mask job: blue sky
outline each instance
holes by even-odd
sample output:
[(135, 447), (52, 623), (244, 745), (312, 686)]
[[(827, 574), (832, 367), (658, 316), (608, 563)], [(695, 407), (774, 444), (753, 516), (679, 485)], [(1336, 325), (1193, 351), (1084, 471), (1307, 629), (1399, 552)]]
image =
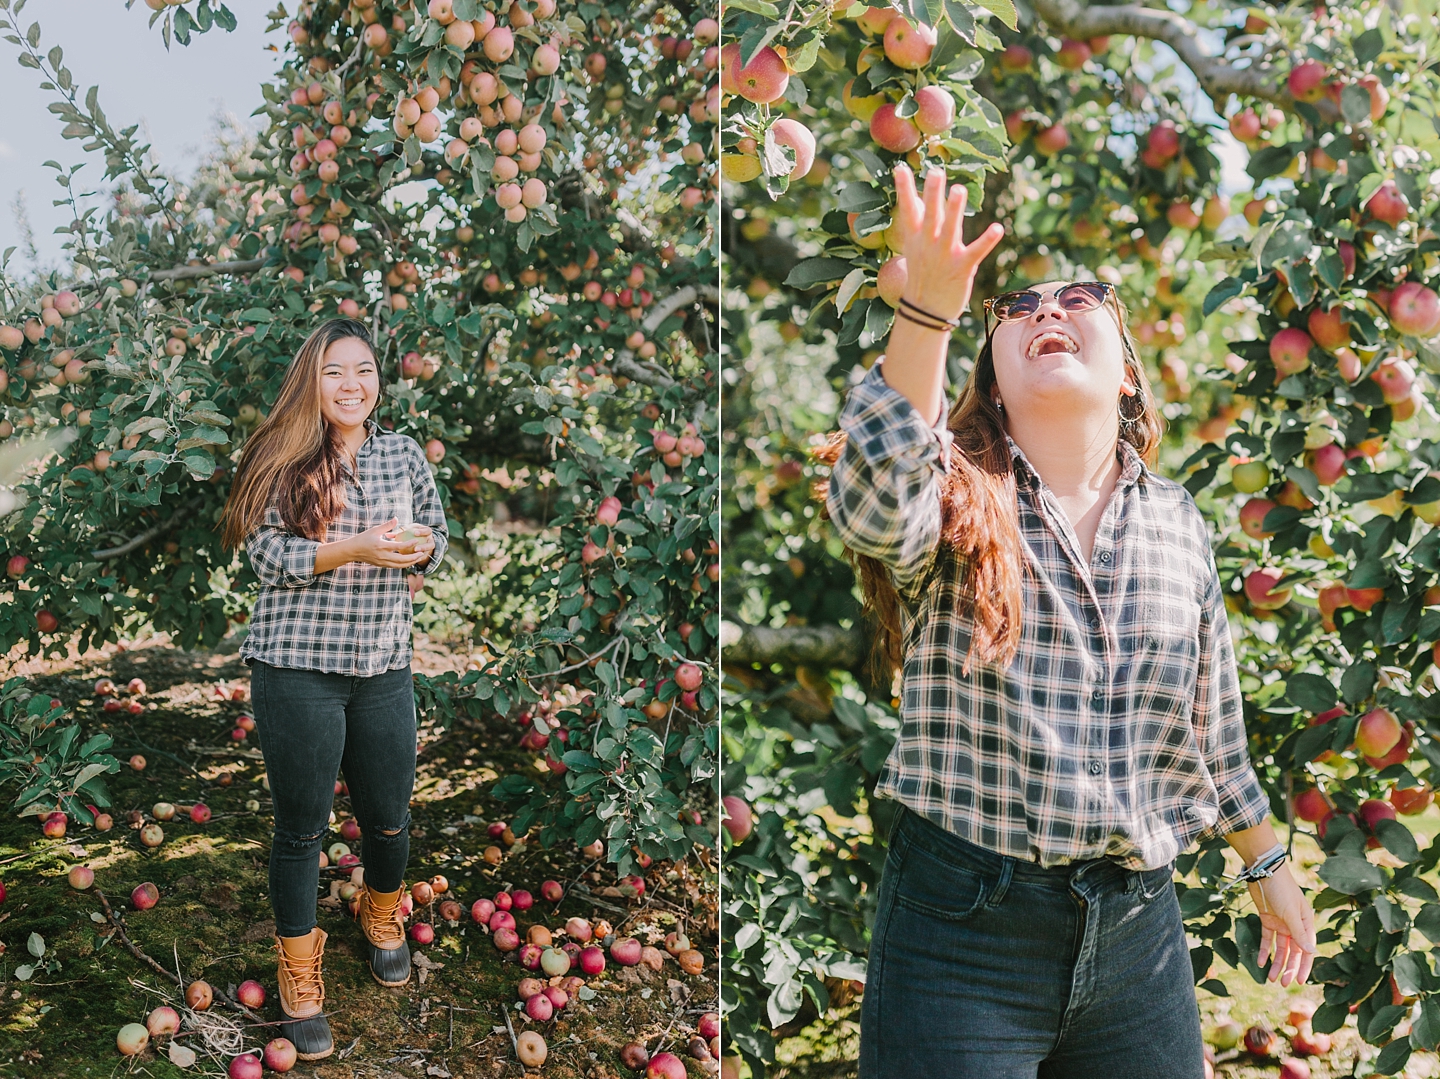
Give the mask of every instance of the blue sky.
[[(279, 56), (266, 50), (262, 4), (229, 2), (240, 24), (232, 34), (218, 29), (193, 37), (189, 48), (174, 43), (167, 53), (158, 26), (147, 27), (151, 12), (139, 0), (127, 11), (122, 0), (30, 0), (18, 20), (21, 28), (40, 22), (42, 52), (59, 44), (82, 97), (89, 86), (98, 84), (100, 105), (115, 129), (140, 123), (139, 137), (151, 143), (153, 156), (168, 170), (188, 177), (206, 146), (218, 115), (229, 111), (254, 129), (249, 113), (261, 103), (260, 84), (277, 68)], [(79, 173), (77, 190), (91, 190), (100, 183), (104, 160), (81, 149), (82, 141), (62, 139), (60, 121), (46, 109), (59, 95), (39, 89), (40, 73), (18, 65), (19, 48), (0, 40), (0, 161), (0, 250), (21, 243), (13, 206), (22, 191), (42, 263), (53, 265), (61, 259), (60, 239), (52, 230), (69, 222), (69, 210), (50, 205), (63, 192), (42, 162), (51, 159), (68, 166), (84, 160), (91, 163)], [(12, 267), (23, 274), (32, 268), (17, 250)], [(277, 45), (283, 34), (271, 36)]]

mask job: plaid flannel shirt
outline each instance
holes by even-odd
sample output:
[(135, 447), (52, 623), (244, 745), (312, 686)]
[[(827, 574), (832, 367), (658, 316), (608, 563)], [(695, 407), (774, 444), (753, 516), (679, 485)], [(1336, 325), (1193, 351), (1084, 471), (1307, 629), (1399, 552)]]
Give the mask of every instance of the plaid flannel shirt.
[(413, 522), (432, 527), (436, 549), (426, 564), (409, 569), (385, 568), (354, 561), (318, 575), (313, 571), (318, 541), (286, 531), (275, 504), (246, 540), (247, 555), (262, 584), (240, 655), (249, 665), (258, 660), (276, 666), (367, 677), (409, 665), (412, 657), (412, 598), (405, 577), (412, 572), (431, 573), (440, 566), (449, 542), (445, 516), (425, 454), (412, 437), (383, 430), (367, 419), (368, 437), (358, 450), (355, 470), (348, 469), (345, 507), (327, 531), (327, 542), (352, 537), (387, 520), (408, 500)]
[(885, 562), (901, 594), (905, 640), (898, 739), (875, 788), (960, 837), (1002, 854), (1048, 865), (1106, 856), (1131, 869), (1162, 868), (1196, 840), (1248, 828), (1267, 819), (1271, 807), (1249, 760), (1232, 639), (1206, 523), (1185, 488), (1148, 470), (1132, 445), (1120, 440), (1121, 475), (1101, 519), (1088, 565), (1064, 509), (1008, 434), (1014, 461), (1024, 572), (1022, 639), (1010, 666), (976, 663), (962, 676), (972, 625), (960, 612), (962, 558), (939, 544), (941, 517), (938, 481), (951, 446), (944, 414), (933, 429), (884, 379), (879, 361), (850, 393), (839, 422), (848, 439), (830, 478), (829, 513), (847, 546)]

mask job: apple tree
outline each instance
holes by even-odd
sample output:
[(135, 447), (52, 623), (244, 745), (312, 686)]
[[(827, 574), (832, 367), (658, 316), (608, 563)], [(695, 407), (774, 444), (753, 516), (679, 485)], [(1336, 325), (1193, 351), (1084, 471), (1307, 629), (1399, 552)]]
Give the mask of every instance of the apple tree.
[[(257, 583), (245, 559), (220, 548), (216, 524), (244, 439), (271, 406), (290, 357), (318, 321), (339, 315), (365, 320), (377, 344), (384, 388), (376, 420), (424, 445), (447, 511), (452, 560), (425, 588), (421, 621), (467, 636), (476, 650), (465, 674), (416, 679), (420, 710), (433, 720), (492, 713), (514, 718), (542, 767), (501, 781), (517, 831), (540, 823), (544, 840), (604, 841), (619, 872), (714, 842), (705, 811), (715, 781), (717, 588), (716, 287), (718, 24), (704, 6), (528, 0), (311, 0), (269, 12), (269, 28), (288, 37), (272, 79), (257, 89), (259, 136), (225, 139), (189, 185), (156, 169), (132, 127), (117, 127), (16, 0), (0, 0), (0, 32), (55, 99), (50, 110), (97, 163), (114, 192), (100, 211), (84, 195), (101, 181), (76, 165), (57, 174), (74, 222), (65, 230), (66, 269), (44, 279), (0, 274), (0, 434), (25, 463), (0, 486), (0, 547), (7, 561), (0, 646), (51, 654), (152, 626), (186, 647), (212, 644), (248, 615)], [(168, 44), (199, 48), (234, 21), (223, 4), (150, 4)]]
[[(725, 530), (725, 904), (727, 1048), (758, 1074), (776, 1059), (777, 1043), (827, 1014), (784, 1058), (849, 1037), (834, 1021), (863, 992), (864, 958), (891, 807), (868, 796), (897, 733), (895, 685), (866, 664), (868, 638), (852, 575), (810, 489), (827, 478), (824, 447), (845, 391), (882, 348), (906, 271), (888, 239), (894, 163), (941, 169), (969, 187), (975, 233), (999, 219), (1008, 236), (976, 282), (975, 309), (952, 339), (951, 382), (963, 381), (983, 333), (978, 301), (998, 291), (1087, 271), (1118, 286), (1169, 427), (1158, 467), (1184, 484), (1209, 518), (1234, 629), (1254, 763), (1288, 843), (1305, 834), (1323, 952), (1312, 979), (1325, 985), (1313, 1033), (1353, 1025), (1385, 1075), (1440, 1041), (1440, 987), (1428, 951), (1440, 939), (1439, 848), (1404, 822), (1432, 804), (1430, 767), (1440, 760), (1440, 698), (1434, 691), (1440, 620), (1440, 450), (1432, 375), (1440, 370), (1437, 81), (1425, 61), (1438, 39), (1424, 5), (1365, 3), (1280, 10), (1222, 3), (1172, 10), (1040, 0), (1029, 11), (910, 0), (893, 6), (745, 3), (722, 37), (723, 269)], [(1223, 995), (1225, 967), (1255, 968), (1259, 924), (1246, 896), (1225, 887), (1238, 862), (1219, 838), (1181, 856), (1176, 880), (1198, 985)], [(1220, 190), (1226, 154), (1246, 172), (1246, 191)]]

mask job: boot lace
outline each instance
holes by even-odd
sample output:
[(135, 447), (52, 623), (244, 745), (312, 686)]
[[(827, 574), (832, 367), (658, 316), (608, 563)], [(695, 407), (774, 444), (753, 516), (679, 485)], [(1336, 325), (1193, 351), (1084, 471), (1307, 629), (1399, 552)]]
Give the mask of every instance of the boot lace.
[(404, 893), (403, 883), (392, 902), (383, 906), (376, 899), (376, 894), (367, 887), (360, 907), (362, 927), (368, 939), (377, 947), (387, 950), (397, 947), (405, 940), (398, 913), (400, 900)]
[(284, 994), (291, 999), (282, 1002), (294, 1005), (297, 1011), (311, 1004), (322, 1010), (325, 992), (321, 970), (322, 964), (323, 943), (317, 939), (313, 955), (308, 958), (292, 956), (278, 942), (276, 947), (279, 957), (281, 984), (288, 982), (289, 993)]

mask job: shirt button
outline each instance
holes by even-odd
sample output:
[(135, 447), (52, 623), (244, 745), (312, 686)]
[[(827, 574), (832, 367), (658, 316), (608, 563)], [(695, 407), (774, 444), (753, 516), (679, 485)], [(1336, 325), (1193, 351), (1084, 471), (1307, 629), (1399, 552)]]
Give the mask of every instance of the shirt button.
[(1091, 698), (1092, 704), (1099, 705), (1103, 699), (1103, 691), (1097, 688), (1092, 691)]
[(1098, 761), (1092, 761), (1089, 766), (1089, 771), (1094, 775), (1098, 775), (1102, 770), (1102, 764)]
[(1110, 553), (1107, 551), (1102, 551), (1099, 556), (1100, 563), (1108, 564), (1110, 560)]

